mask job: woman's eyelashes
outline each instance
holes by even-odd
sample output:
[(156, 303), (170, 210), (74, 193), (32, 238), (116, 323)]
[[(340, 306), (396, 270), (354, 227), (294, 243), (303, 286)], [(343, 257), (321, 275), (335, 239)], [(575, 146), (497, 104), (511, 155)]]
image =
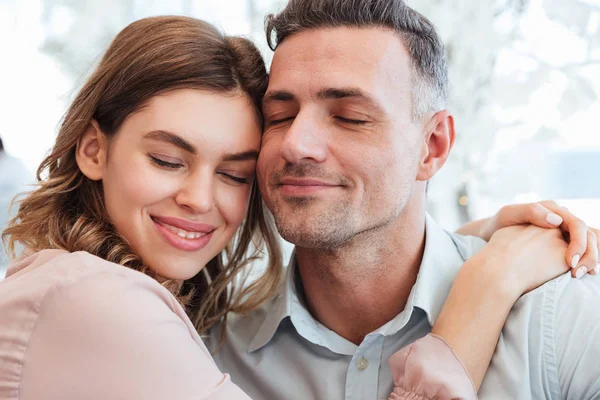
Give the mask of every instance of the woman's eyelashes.
[(237, 177), (229, 174), (222, 173), (223, 176), (235, 182), (242, 184), (246, 184), (248, 183), (248, 179), (246, 178)]
[[(174, 158), (168, 157), (160, 157), (155, 155), (149, 154), (148, 156), (153, 164), (163, 169), (173, 170), (177, 170), (186, 167), (182, 162), (176, 162)], [(231, 183), (238, 184), (249, 184), (253, 178), (253, 174), (249, 174), (241, 172), (240, 174), (233, 173), (228, 171), (217, 171), (217, 174), (221, 176)], [(165, 160), (168, 159), (169, 161)]]
[(233, 175), (231, 173), (225, 172), (217, 172), (226, 179), (238, 184), (246, 184), (250, 183), (251, 179), (251, 177), (245, 177)]
[(152, 163), (162, 168), (171, 169), (179, 169), (184, 167), (185, 166), (181, 163), (175, 162), (175, 160), (170, 158), (168, 159), (171, 161), (167, 161), (167, 160), (151, 154), (149, 154), (149, 157)]

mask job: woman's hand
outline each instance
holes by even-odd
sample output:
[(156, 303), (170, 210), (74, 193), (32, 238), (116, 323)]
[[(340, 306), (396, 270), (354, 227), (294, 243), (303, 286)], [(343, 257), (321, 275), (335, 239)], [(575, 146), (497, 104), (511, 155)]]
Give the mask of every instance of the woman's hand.
[(544, 229), (531, 225), (516, 225), (498, 230), (483, 249), (465, 263), (460, 273), (476, 273), (482, 275), (481, 279), (491, 282), (496, 291), (500, 290), (507, 295), (509, 301), (516, 301), (518, 297), (563, 274), (571, 269), (569, 265), (564, 262), (564, 254), (567, 250), (567, 245), (560, 230), (556, 228), (552, 229)]
[(600, 246), (598, 240), (600, 236), (600, 230), (588, 228), (586, 224), (566, 209), (551, 201), (545, 201), (537, 203), (510, 205), (502, 208), (497, 214), (490, 218), (472, 222), (460, 228), (457, 232), (466, 235), (478, 236), (485, 240), (490, 241), (495, 232), (503, 228), (511, 226), (529, 224), (544, 228), (560, 228), (569, 244), (565, 252), (565, 260), (572, 269), (572, 276), (580, 278), (587, 273), (596, 275), (600, 273), (599, 258)]

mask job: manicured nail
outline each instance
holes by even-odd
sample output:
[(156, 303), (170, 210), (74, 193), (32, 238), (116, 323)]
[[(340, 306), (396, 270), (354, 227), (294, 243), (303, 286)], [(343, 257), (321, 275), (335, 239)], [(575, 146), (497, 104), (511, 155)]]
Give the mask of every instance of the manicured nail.
[(588, 271), (587, 267), (583, 266), (578, 269), (576, 273), (576, 277), (577, 279), (581, 279)]
[(577, 254), (573, 256), (571, 262), (571, 268), (575, 269), (578, 265), (580, 260), (581, 260), (581, 256), (578, 254)]
[(546, 217), (546, 220), (549, 224), (557, 226), (562, 224), (563, 220), (558, 214), (552, 213), (548, 213)]

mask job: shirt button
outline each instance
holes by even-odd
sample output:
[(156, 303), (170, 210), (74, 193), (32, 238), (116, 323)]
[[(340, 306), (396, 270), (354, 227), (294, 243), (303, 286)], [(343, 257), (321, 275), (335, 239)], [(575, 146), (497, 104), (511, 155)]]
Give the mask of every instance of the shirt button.
[(363, 371), (367, 369), (369, 365), (369, 364), (368, 360), (363, 357), (362, 357), (356, 362), (357, 368), (361, 371)]

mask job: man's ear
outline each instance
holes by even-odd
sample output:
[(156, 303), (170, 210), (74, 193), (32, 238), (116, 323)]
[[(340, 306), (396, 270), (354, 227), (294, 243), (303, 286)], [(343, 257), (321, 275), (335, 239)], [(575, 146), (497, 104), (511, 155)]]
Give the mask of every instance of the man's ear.
[(423, 146), (417, 179), (421, 181), (428, 181), (438, 172), (445, 163), (449, 155), (455, 140), (454, 118), (447, 109), (435, 114), (426, 126), (425, 139)]
[(103, 178), (107, 157), (107, 150), (108, 142), (106, 137), (99, 127), (98, 123), (94, 120), (92, 120), (79, 140), (77, 144), (76, 153), (76, 160), (79, 168), (85, 176), (92, 180), (97, 181)]

